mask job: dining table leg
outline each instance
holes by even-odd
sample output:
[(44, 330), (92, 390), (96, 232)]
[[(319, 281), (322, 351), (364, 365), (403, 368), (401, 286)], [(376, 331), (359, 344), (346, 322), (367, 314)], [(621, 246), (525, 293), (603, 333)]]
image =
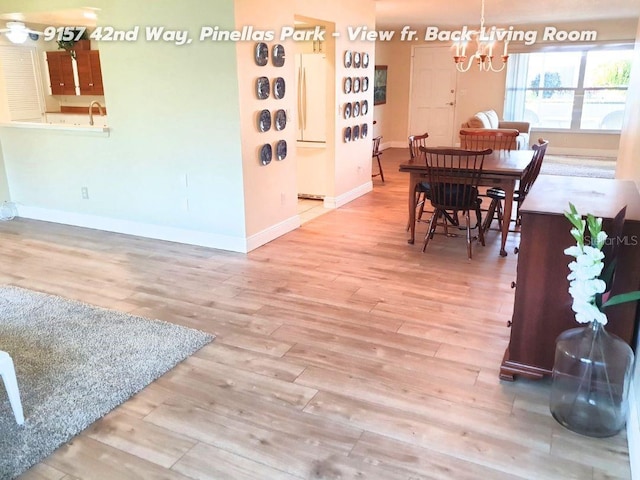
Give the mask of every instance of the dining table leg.
[(508, 256), (505, 247), (510, 225), (512, 210), (516, 180), (513, 180), (504, 184), (505, 200), (503, 218), (502, 224), (500, 256)]
[(407, 242), (410, 244), (414, 244), (415, 240), (415, 228), (416, 220), (415, 216), (416, 210), (416, 199), (415, 190), (416, 186), (420, 179), (420, 176), (417, 174), (412, 172), (409, 177), (409, 190), (408, 195), (409, 217), (409, 228), (410, 236)]

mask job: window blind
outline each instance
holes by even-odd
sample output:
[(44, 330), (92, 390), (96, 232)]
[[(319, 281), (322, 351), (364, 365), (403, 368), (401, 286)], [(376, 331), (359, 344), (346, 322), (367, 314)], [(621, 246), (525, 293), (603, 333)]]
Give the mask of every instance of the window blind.
[(35, 48), (31, 47), (7, 45), (0, 45), (0, 64), (5, 84), (10, 120), (14, 121), (33, 120), (41, 120), (43, 110), (36, 66), (37, 57)]

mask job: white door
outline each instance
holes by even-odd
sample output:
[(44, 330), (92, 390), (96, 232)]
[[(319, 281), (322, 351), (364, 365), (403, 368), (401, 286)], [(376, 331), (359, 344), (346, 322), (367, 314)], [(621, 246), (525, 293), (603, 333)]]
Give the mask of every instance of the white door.
[(413, 47), (410, 106), (409, 135), (429, 134), (428, 146), (454, 146), (454, 113), (456, 94), (456, 83), (457, 73), (450, 48), (446, 47)]

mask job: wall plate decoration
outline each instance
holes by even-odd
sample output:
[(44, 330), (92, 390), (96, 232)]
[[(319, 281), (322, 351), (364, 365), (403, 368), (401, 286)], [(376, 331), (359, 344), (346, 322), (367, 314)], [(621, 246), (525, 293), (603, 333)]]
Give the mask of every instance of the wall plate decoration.
[(368, 91), (369, 87), (369, 78), (367, 77), (363, 77), (362, 79), (362, 83), (361, 90), (364, 92)]
[(272, 148), (270, 144), (265, 144), (261, 147), (260, 152), (260, 161), (262, 165), (267, 165), (271, 162), (272, 158)]
[(280, 109), (275, 112), (274, 117), (275, 129), (278, 131), (282, 131), (286, 127), (287, 119), (286, 111), (282, 109)]
[(279, 140), (276, 145), (276, 159), (279, 160), (283, 160), (286, 158), (287, 154), (287, 142), (284, 140)]
[(360, 129), (359, 125), (355, 125), (352, 130), (352, 140), (358, 140), (360, 136)]
[(346, 68), (350, 68), (352, 64), (352, 52), (350, 51), (345, 51), (344, 56), (344, 67)]
[(270, 83), (268, 78), (263, 76), (258, 78), (256, 82), (256, 91), (258, 99), (265, 99), (269, 97), (270, 93)]
[(345, 142), (349, 142), (351, 141), (352, 131), (351, 127), (346, 127), (344, 131), (344, 135), (343, 137)]
[(360, 116), (360, 103), (358, 102), (354, 102), (353, 105), (353, 111), (352, 116), (355, 118)]
[(367, 68), (369, 65), (369, 54), (367, 53), (363, 53), (362, 55), (362, 59), (361, 64), (362, 62), (362, 68)]
[(345, 77), (344, 82), (344, 93), (348, 94), (351, 93), (352, 89), (352, 81), (351, 77)]
[(255, 49), (255, 61), (258, 66), (265, 66), (268, 62), (269, 51), (268, 47), (266, 43), (261, 42), (256, 44)]
[(274, 97), (277, 99), (281, 99), (284, 97), (285, 93), (285, 82), (284, 78), (280, 77), (275, 78), (273, 84)]
[(344, 118), (347, 119), (351, 117), (352, 109), (352, 104), (348, 102), (348, 103), (345, 104), (344, 109)]
[(353, 89), (354, 93), (359, 93), (360, 91), (361, 85), (361, 81), (359, 77), (354, 77), (353, 82)]
[(361, 103), (360, 112), (361, 110), (361, 115), (365, 116), (368, 112), (368, 100), (363, 100)]
[(354, 52), (353, 57), (353, 66), (356, 68), (360, 68), (361, 64), (361, 56), (360, 52)]
[(259, 112), (258, 119), (258, 128), (260, 132), (265, 132), (271, 129), (271, 114), (269, 110), (265, 109)]
[(285, 50), (284, 46), (280, 44), (273, 45), (272, 56), (272, 62), (275, 67), (282, 67), (285, 62)]
[(363, 139), (367, 137), (368, 133), (368, 124), (365, 123), (361, 125), (360, 134)]

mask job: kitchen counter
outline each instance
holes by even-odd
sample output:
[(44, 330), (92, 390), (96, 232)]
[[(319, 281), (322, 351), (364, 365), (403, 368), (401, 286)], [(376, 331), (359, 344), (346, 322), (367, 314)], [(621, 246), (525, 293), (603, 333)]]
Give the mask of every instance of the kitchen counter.
[(87, 135), (91, 135), (108, 137), (110, 133), (110, 128), (105, 125), (96, 125), (92, 126), (88, 125), (81, 125), (61, 123), (56, 124), (41, 122), (16, 121), (12, 122), (6, 122), (0, 123), (0, 127), (5, 128), (34, 129), (47, 130), (55, 132), (63, 132)]

